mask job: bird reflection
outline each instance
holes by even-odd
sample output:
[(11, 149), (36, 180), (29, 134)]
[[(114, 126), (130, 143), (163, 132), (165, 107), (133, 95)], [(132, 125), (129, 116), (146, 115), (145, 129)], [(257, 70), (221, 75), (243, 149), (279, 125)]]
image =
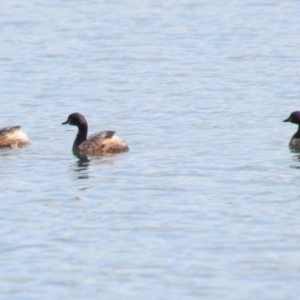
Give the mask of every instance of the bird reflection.
[(294, 155), (293, 158), (294, 161), (299, 161), (300, 163), (300, 154), (296, 154), (298, 155)]
[[(296, 162), (300, 162), (300, 152), (299, 150), (297, 151), (293, 149), (291, 149), (291, 153), (295, 153), (294, 154), (292, 158), (293, 161)], [(294, 169), (300, 169), (300, 165), (291, 165), (290, 167)]]
[(76, 153), (78, 152), (73, 152), (74, 156), (78, 159), (75, 164), (74, 171), (79, 173), (77, 177), (79, 178), (77, 179), (86, 179), (90, 177), (88, 172), (91, 162), (93, 161), (92, 165), (100, 164), (110, 166), (114, 166), (114, 161), (115, 160), (109, 159), (115, 155), (97, 156), (89, 156), (84, 154)]
[(88, 172), (89, 165), (91, 160), (89, 159), (87, 155), (81, 155), (77, 153), (74, 153), (74, 156), (78, 158), (78, 159), (76, 163), (76, 167), (74, 170), (75, 172), (79, 172), (78, 179), (85, 179), (89, 178)]

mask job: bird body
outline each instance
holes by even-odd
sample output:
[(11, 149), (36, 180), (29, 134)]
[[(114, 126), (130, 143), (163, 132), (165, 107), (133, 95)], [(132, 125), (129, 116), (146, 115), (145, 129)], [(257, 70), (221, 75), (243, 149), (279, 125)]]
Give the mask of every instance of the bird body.
[(115, 131), (102, 131), (91, 135), (87, 138), (88, 129), (88, 125), (86, 120), (82, 114), (78, 113), (74, 113), (68, 116), (68, 120), (61, 124), (68, 124), (73, 125), (78, 127), (78, 132), (73, 144), (73, 151), (76, 152), (87, 154), (101, 155), (122, 153), (123, 152), (129, 151), (129, 148), (125, 142), (115, 134)]
[(25, 132), (21, 130), (21, 126), (11, 126), (9, 127), (5, 127), (1, 129), (0, 130), (0, 147), (3, 148), (8, 147), (15, 148), (22, 147), (26, 146), (30, 144), (30, 142)]
[(293, 123), (298, 125), (298, 129), (296, 133), (292, 136), (290, 141), (289, 143), (289, 147), (294, 150), (300, 151), (300, 111), (296, 111), (292, 113), (291, 114), (289, 117), (282, 122), (288, 122)]

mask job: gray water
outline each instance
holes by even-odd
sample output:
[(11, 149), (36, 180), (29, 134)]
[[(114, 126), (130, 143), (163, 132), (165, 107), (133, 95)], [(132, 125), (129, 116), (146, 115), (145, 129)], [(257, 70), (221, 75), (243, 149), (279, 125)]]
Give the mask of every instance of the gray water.
[[(295, 125), (282, 122), (291, 112), (300, 108), (300, 1), (237, 1), (180, 0), (120, 1), (21, 1), (11, 0), (0, 3), (1, 52), (0, 59), (1, 127), (18, 124), (28, 133), (32, 143), (27, 149), (8, 149), (0, 151), (1, 180), (0, 185), (0, 299), (185, 299), (298, 299), (300, 292), (300, 157), (288, 149), (289, 139), (296, 129)], [(69, 114), (80, 111), (88, 119), (90, 134), (102, 130), (114, 130), (130, 145), (130, 152), (110, 157), (92, 157), (82, 160), (72, 154), (71, 147), (76, 134), (76, 127), (60, 125)]]

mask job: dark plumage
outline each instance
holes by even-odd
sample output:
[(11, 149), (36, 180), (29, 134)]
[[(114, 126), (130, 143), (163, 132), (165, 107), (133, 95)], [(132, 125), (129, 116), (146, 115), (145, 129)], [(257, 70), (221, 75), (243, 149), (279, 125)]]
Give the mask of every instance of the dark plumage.
[(86, 120), (82, 114), (78, 113), (71, 113), (66, 121), (61, 124), (68, 124), (73, 125), (78, 127), (78, 133), (74, 141), (73, 146), (73, 151), (76, 152), (88, 154), (102, 155), (109, 154), (114, 154), (129, 151), (129, 148), (126, 143), (117, 136), (114, 131), (103, 131), (96, 133), (92, 135), (87, 138), (88, 129), (88, 125)]
[(300, 150), (300, 111), (296, 111), (292, 113), (291, 114), (286, 120), (282, 121), (285, 122), (290, 122), (298, 125), (298, 129), (297, 131), (292, 137), (290, 141), (289, 146), (290, 148), (296, 150)]

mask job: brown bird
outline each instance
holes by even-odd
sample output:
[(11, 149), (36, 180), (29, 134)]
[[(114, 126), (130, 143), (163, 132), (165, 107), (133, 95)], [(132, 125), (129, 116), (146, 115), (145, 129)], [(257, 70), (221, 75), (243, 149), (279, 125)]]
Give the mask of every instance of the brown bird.
[(73, 144), (73, 151), (79, 153), (84, 154), (101, 155), (122, 153), (123, 152), (129, 151), (129, 148), (125, 142), (115, 134), (115, 131), (103, 131), (96, 133), (92, 135), (87, 138), (88, 128), (88, 124), (85, 118), (82, 114), (78, 113), (71, 113), (66, 121), (61, 124), (68, 124), (73, 125), (78, 127), (78, 131), (77, 135)]
[(0, 147), (2, 148), (6, 147), (17, 148), (26, 146), (30, 144), (30, 142), (25, 132), (21, 130), (21, 126), (9, 126), (11, 127), (7, 127), (0, 129)]

